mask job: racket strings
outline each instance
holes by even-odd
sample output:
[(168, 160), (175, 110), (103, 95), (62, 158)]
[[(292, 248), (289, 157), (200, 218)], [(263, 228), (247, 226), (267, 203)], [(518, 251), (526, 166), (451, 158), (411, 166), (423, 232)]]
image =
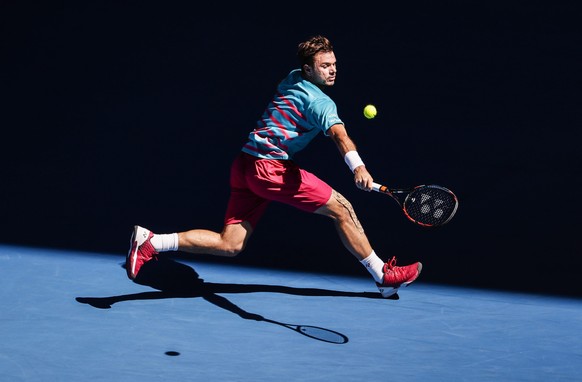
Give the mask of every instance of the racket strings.
[(423, 225), (432, 226), (441, 225), (447, 222), (451, 219), (457, 208), (458, 202), (454, 194), (450, 191), (437, 186), (424, 186), (416, 189), (408, 195), (405, 201), (404, 206), (405, 213), (413, 220), (418, 223)]

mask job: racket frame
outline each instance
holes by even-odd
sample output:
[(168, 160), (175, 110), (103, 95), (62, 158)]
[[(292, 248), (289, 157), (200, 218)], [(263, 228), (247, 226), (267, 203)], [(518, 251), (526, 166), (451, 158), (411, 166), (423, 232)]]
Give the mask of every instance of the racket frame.
[[(435, 227), (447, 224), (455, 215), (458, 207), (458, 200), (455, 194), (450, 190), (442, 186), (432, 184), (428, 185), (420, 185), (410, 188), (389, 188), (386, 186), (374, 182), (372, 186), (372, 190), (381, 193), (391, 196), (399, 205), (408, 220), (418, 225), (425, 227)], [(426, 188), (424, 187), (436, 188), (440, 189), (450, 194), (455, 199), (455, 207), (446, 220), (436, 225), (423, 223), (411, 217), (405, 207), (406, 201), (410, 196), (412, 192), (420, 188)], [(406, 195), (403, 201), (396, 195)]]

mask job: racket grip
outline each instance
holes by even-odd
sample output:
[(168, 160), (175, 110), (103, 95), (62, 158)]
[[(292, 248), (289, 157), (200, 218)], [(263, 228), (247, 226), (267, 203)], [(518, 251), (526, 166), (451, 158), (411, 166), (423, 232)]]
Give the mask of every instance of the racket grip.
[(377, 192), (387, 194), (392, 195), (393, 192), (386, 186), (373, 182), (372, 185), (372, 190)]

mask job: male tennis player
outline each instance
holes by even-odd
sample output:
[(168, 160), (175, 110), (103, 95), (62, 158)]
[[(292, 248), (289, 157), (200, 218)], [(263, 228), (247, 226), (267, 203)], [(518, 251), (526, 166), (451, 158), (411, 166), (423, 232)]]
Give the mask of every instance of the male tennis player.
[(224, 227), (221, 233), (203, 229), (195, 229), (178, 233), (156, 234), (140, 226), (135, 225), (126, 262), (127, 275), (132, 280), (136, 278), (143, 264), (155, 258), (160, 252), (175, 251), (222, 256), (235, 256), (241, 252), (270, 202), (274, 201), (287, 204), (307, 212), (327, 216), (333, 220), (340, 238), (347, 250), (359, 260), (372, 276), (383, 297), (389, 297), (415, 280), (421, 272), (422, 264), (417, 262), (407, 266), (396, 266), (396, 257), (392, 258), (386, 263), (375, 253), (351, 204), (347, 199), (315, 175), (299, 167), (293, 160), (293, 156), (308, 145), (316, 135), (322, 132), (333, 141), (353, 174), (355, 184), (359, 189), (371, 191), (373, 179), (364, 164), (338, 115), (336, 105), (329, 96), (324, 93), (325, 88), (334, 85), (337, 73), (336, 60), (332, 45), (328, 39), (322, 36), (315, 36), (299, 44), (297, 53), (301, 68), (293, 70), (280, 83), (272, 100), (268, 105), (231, 166), (230, 181), (231, 190), (224, 221)]

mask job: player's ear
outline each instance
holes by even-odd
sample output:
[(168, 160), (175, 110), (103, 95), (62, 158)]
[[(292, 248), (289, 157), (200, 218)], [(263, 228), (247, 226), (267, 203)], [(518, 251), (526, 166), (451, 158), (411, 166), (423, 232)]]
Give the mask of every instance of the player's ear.
[(304, 64), (303, 67), (304, 72), (308, 74), (310, 74), (312, 69), (311, 68), (308, 64)]

